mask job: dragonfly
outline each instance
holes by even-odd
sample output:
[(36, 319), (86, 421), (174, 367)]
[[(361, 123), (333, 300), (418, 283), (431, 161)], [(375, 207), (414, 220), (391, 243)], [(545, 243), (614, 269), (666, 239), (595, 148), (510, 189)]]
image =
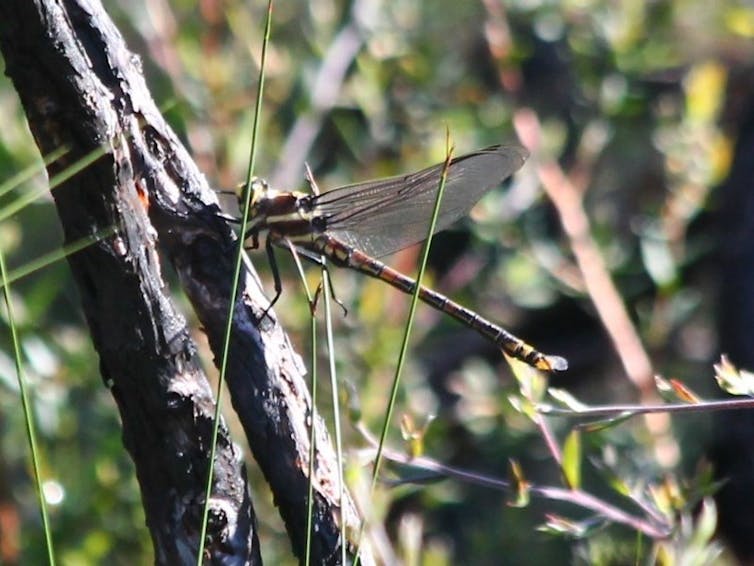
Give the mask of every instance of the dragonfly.
[[(530, 154), (525, 148), (516, 144), (490, 146), (410, 174), (342, 186), (328, 191), (309, 193), (275, 190), (262, 178), (254, 177), (244, 190), (251, 191), (248, 219), (243, 237), (251, 242), (250, 248), (259, 248), (259, 236), (266, 232), (266, 247), (275, 280), (276, 300), (283, 291), (274, 258), (273, 245), (286, 247), (318, 263), (322, 256), (339, 267), (349, 268), (382, 281), (407, 294), (416, 292), (418, 282), (388, 266), (379, 259), (426, 239), (442, 175), (446, 174), (445, 189), (435, 226), (435, 232), (443, 230), (468, 213), (480, 198), (521, 168)], [(543, 371), (563, 371), (569, 366), (563, 357), (544, 354), (502, 327), (430, 288), (419, 286), (418, 295), (422, 301), (478, 332), (508, 355)], [(242, 207), (247, 195), (245, 191), (241, 197)]]

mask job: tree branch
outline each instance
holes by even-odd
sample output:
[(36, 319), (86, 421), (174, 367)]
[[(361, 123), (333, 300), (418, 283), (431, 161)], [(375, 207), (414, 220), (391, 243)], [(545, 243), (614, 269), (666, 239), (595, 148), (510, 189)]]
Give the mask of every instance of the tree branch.
[[(185, 149), (159, 113), (145, 85), (138, 59), (130, 51), (97, 0), (6, 0), (0, 4), (0, 47), (42, 154), (64, 145), (71, 151), (47, 168), (51, 175), (102, 146), (105, 155), (53, 192), (68, 243), (116, 225), (117, 233), (69, 257), (106, 383), (111, 388), (123, 421), (124, 444), (134, 460), (158, 563), (189, 563), (195, 560), (212, 430), (213, 399), (184, 320), (171, 301), (161, 274), (155, 234), (169, 257), (205, 329), (216, 359), (220, 357), (230, 297), (234, 235), (217, 214), (216, 199)], [(296, 553), (303, 557), (308, 483), (308, 423), (314, 421), (317, 437), (313, 563), (337, 563), (340, 545), (339, 508), (335, 461), (326, 429), (312, 409), (301, 363), (274, 317), (257, 323), (266, 303), (250, 265), (235, 306), (227, 380), (234, 407), (239, 414), (251, 448), (272, 489)], [(251, 502), (238, 452), (221, 426), (210, 510), (211, 521), (206, 557), (213, 562), (260, 563)], [(349, 497), (345, 502), (347, 528), (355, 532), (359, 518)]]

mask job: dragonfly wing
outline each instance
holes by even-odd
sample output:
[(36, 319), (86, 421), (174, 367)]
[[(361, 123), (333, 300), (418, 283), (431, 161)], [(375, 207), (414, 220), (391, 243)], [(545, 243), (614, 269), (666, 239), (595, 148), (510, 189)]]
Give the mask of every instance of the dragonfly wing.
[[(383, 257), (427, 238), (431, 216), (444, 165), (439, 164), (412, 174), (340, 187), (324, 193), (316, 198), (315, 213), (324, 217), (328, 232), (345, 243), (376, 257)], [(520, 145), (498, 145), (454, 158), (449, 166), (444, 193), (435, 231), (443, 230), (459, 218), (466, 215), (483, 194), (495, 187), (520, 168), (528, 156), (528, 151)]]

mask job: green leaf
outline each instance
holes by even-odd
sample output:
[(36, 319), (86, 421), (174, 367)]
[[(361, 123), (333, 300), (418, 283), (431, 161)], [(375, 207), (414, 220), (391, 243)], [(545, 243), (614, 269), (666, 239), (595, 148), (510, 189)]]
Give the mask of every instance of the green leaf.
[(629, 411), (624, 411), (616, 416), (597, 420), (591, 422), (580, 426), (580, 430), (591, 433), (602, 431), (616, 426), (634, 417), (636, 413)]
[(571, 393), (563, 389), (551, 387), (548, 390), (549, 395), (563, 406), (576, 412), (580, 412), (589, 408), (589, 406), (576, 399)]
[(578, 429), (574, 429), (568, 436), (564, 445), (563, 454), (562, 470), (568, 485), (571, 489), (576, 489), (580, 487), (581, 481), (581, 473), (582, 451), (581, 433)]
[(510, 462), (512, 472), (514, 476), (516, 484), (516, 500), (508, 503), (510, 507), (522, 508), (528, 506), (530, 499), (530, 484), (523, 475), (523, 470), (518, 462), (512, 459)]
[(695, 535), (697, 543), (705, 545), (712, 541), (717, 527), (717, 510), (713, 498), (705, 498), (702, 503), (700, 512), (697, 521), (697, 527)]

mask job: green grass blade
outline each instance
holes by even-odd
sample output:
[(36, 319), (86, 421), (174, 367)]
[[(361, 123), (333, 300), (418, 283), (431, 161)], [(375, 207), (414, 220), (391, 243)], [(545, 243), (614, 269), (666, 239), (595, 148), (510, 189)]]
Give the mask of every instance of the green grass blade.
[[(35, 163), (20, 171), (5, 181), (0, 186), (0, 197), (7, 193), (16, 187), (28, 181), (40, 172), (42, 168), (39, 163)], [(57, 160), (68, 152), (68, 147), (63, 146), (48, 154), (43, 160), (43, 166), (47, 166)]]
[(100, 231), (91, 236), (87, 236), (60, 248), (47, 253), (8, 273), (6, 280), (0, 282), (0, 286), (9, 285), (22, 278), (27, 276), (56, 262), (114, 234), (116, 231), (114, 227)]
[(317, 360), (317, 327), (314, 309), (314, 298), (311, 293), (300, 258), (294, 247), (290, 244), (290, 250), (302, 282), (310, 309), (310, 344), (311, 360), (310, 364), (311, 370), (311, 406), (309, 459), (308, 472), (309, 482), (307, 496), (307, 515), (305, 549), (305, 566), (309, 566), (311, 562), (313, 515), (313, 491), (314, 465), (316, 454), (316, 415), (318, 383)]
[[(8, 285), (67, 256), (83, 249), (94, 243), (115, 233), (115, 228), (111, 227), (52, 251), (12, 271), (6, 273), (4, 279), (0, 282), (0, 286)], [(0, 184), (0, 197), (22, 184), (28, 181), (41, 171), (41, 164), (34, 164), (27, 167), (7, 180)], [(46, 192), (46, 189), (24, 195), (0, 211), (0, 220), (6, 219)], [(47, 155), (43, 160), (43, 165), (47, 166), (57, 160), (68, 152), (68, 148), (64, 146)], [(74, 174), (92, 162), (91, 154), (73, 164), (71, 168), (76, 168)], [(53, 177), (50, 182), (50, 190), (72, 175), (65, 175), (69, 170)], [(94, 150), (98, 157), (103, 154), (98, 150)]]
[(322, 267), (323, 296), (326, 328), (326, 335), (332, 396), (333, 414), (335, 434), (336, 455), (338, 474), (338, 499), (340, 507), (341, 547), (341, 564), (346, 564), (346, 550), (347, 546), (346, 531), (346, 518), (344, 506), (344, 472), (342, 438), (342, 433), (340, 417), (340, 405), (338, 383), (336, 374), (334, 344), (332, 328), (331, 295), (331, 285), (326, 265), (323, 260)]
[(419, 292), (425, 271), (432, 239), (435, 229), (441, 202), (445, 187), (452, 150), (448, 150), (445, 165), (442, 172), (429, 229), (429, 234), (424, 246), (418, 273), (416, 280), (417, 284), (411, 302), (394, 378), (391, 388), (388, 406), (386, 412), (372, 474), (372, 485), (370, 489), (374, 490), (379, 472), (382, 454), (394, 408), (401, 377), (407, 353), (410, 335), (419, 299)]
[[(205, 494), (205, 500), (197, 560), (197, 565), (201, 566), (208, 523), (209, 507), (214, 471), (214, 464), (221, 412), (221, 393), (226, 374), (232, 326), (233, 315), (243, 261), (244, 247), (244, 236), (240, 236), (236, 256), (236, 264), (229, 302), (226, 330), (224, 338), (219, 377), (216, 394), (216, 402), (210, 454), (210, 459)], [(270, 35), (273, 1), (269, 0), (263, 40), (255, 111), (252, 129), (252, 135), (247, 182), (250, 183), (254, 169), (259, 122), (261, 113), (267, 51)], [(250, 191), (246, 191), (247, 196), (243, 208), (241, 231), (243, 235), (249, 218), (250, 200)]]
[(12, 302), (3, 252), (0, 247), (0, 278), (3, 284), (3, 290), (14, 353), (15, 365), (29, 443), (37, 493), (38, 497), (45, 536), (49, 565), (55, 565), (54, 551), (51, 530), (41, 477), (40, 462), (33, 412), (24, 374), (19, 340), (14, 321)]
[(309, 482), (307, 496), (307, 517), (305, 551), (305, 566), (311, 565), (311, 558), (313, 518), (314, 474), (315, 473), (314, 464), (316, 456), (316, 416), (318, 382), (317, 361), (317, 329), (316, 318), (312, 312), (310, 319), (311, 323), (310, 329), (311, 369), (311, 408), (310, 431), (309, 464), (308, 468)]
[(78, 173), (90, 165), (106, 153), (107, 149), (103, 146), (90, 152), (50, 179), (49, 186), (35, 191), (30, 191), (3, 208), (2, 212), (0, 212), (0, 221), (7, 219), (47, 192), (48, 190), (52, 190)]
[[(432, 239), (434, 234), (447, 178), (447, 174), (452, 156), (452, 148), (449, 144), (446, 151), (446, 158), (440, 181), (426, 240), (423, 249), (418, 272), (416, 279), (417, 285), (412, 297), (398, 360), (382, 427), (372, 473), (370, 493), (375, 491), (386, 440), (396, 401), (401, 377), (408, 349), (410, 335), (419, 298), (419, 293), (425, 271)], [(358, 545), (356, 555), (355, 564), (359, 563), (359, 552), (366, 522), (362, 522), (358, 538)]]
[[(261, 115), (267, 55), (267, 51), (270, 37), (273, 0), (268, 1), (267, 15), (260, 62), (260, 69), (256, 99), (254, 118), (252, 128), (252, 137), (250, 149), (249, 164), (246, 181), (249, 185), (252, 179), (255, 167), (256, 149), (258, 137), (259, 123)], [(245, 208), (248, 208), (248, 201), (250, 194), (247, 190), (247, 202)]]
[[(93, 163), (111, 150), (107, 146), (102, 145), (75, 161), (59, 173), (50, 178), (49, 186), (23, 195), (4, 207), (0, 213), (0, 221), (7, 219), (47, 192), (52, 190), (78, 173)], [(26, 168), (0, 184), (0, 197), (16, 187), (28, 181), (41, 170), (39, 163)], [(49, 153), (43, 160), (43, 165), (46, 167), (68, 153), (70, 148), (64, 145)], [(166, 111), (175, 106), (175, 100), (170, 100), (161, 106), (161, 111)]]

